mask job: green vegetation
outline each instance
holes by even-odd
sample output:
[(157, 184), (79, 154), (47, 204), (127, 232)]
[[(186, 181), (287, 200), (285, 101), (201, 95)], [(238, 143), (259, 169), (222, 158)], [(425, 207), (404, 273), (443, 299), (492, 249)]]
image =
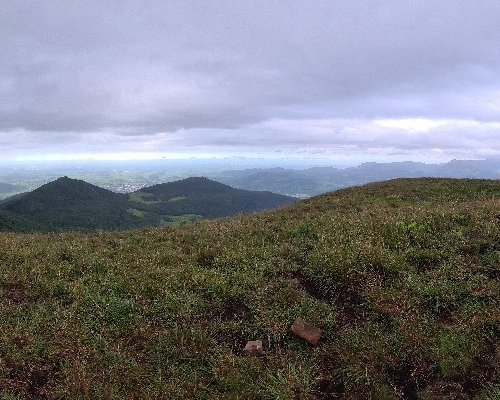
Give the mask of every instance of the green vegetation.
[[(120, 232), (40, 234), (0, 233), (0, 399), (68, 398), (99, 399), (331, 399), (498, 399), (500, 382), (500, 182), (492, 181), (418, 179), (393, 181), (344, 190), (314, 198), (276, 211), (184, 225)], [(289, 327), (298, 316), (324, 330), (319, 347), (312, 347), (290, 334)], [(265, 357), (244, 357), (241, 351), (248, 339), (264, 342)]]
[(157, 200), (158, 204), (142, 205), (145, 210), (162, 214), (173, 215), (199, 214), (206, 218), (216, 218), (229, 216), (244, 212), (252, 212), (275, 208), (295, 202), (294, 198), (263, 191), (250, 191), (238, 189), (204, 178), (188, 178), (179, 181), (156, 185), (141, 189), (141, 192), (153, 196), (149, 198)]
[(128, 213), (136, 217), (140, 218), (144, 218), (147, 214), (146, 212), (132, 208), (131, 208), (127, 210)]
[(191, 178), (175, 182), (149, 187), (127, 195), (115, 193), (79, 180), (62, 177), (29, 193), (13, 197), (0, 202), (0, 231), (24, 232), (39, 231), (46, 232), (76, 230), (84, 231), (97, 230), (118, 230), (189, 222), (205, 218), (215, 218), (279, 207), (296, 201), (296, 199), (267, 192), (254, 192), (237, 189), (203, 178)]
[(167, 201), (172, 202), (181, 201), (186, 199), (188, 197), (184, 196), (179, 196), (171, 198)]
[[(78, 229), (82, 230), (111, 229), (124, 229), (138, 226), (137, 219), (128, 213), (129, 204), (127, 196), (111, 192), (85, 182), (64, 177), (43, 186), (33, 191), (17, 197), (12, 200), (6, 199), (0, 206), (0, 215), (7, 221), (13, 218), (18, 221), (15, 231), (52, 231)], [(10, 231), (10, 223), (0, 226), (0, 231)]]
[(163, 224), (161, 225), (178, 225), (199, 221), (203, 219), (204, 218), (200, 215), (194, 214), (184, 214), (186, 215), (174, 216), (170, 216), (168, 219), (164, 220)]
[(145, 193), (140, 191), (137, 191), (129, 194), (129, 200), (133, 202), (141, 203), (146, 204), (153, 204), (160, 203), (153, 194), (149, 193)]

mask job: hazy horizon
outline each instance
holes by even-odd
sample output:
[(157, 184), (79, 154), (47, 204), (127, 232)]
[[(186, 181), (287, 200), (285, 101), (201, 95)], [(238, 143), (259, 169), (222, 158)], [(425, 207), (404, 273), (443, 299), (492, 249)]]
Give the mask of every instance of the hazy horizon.
[(335, 159), (323, 158), (303, 158), (285, 157), (281, 158), (259, 157), (245, 157), (215, 156), (211, 157), (201, 156), (184, 157), (180, 156), (170, 157), (157, 157), (151, 156), (147, 158), (130, 157), (119, 155), (115, 157), (110, 157), (99, 155), (82, 157), (36, 158), (0, 159), (0, 168), (31, 166), (45, 166), (110, 165), (135, 166), (144, 165), (175, 164), (189, 166), (207, 165), (227, 169), (232, 166), (236, 169), (255, 168), (270, 168), (277, 167), (293, 169), (299, 169), (315, 167), (330, 167), (343, 168), (356, 167), (366, 163), (388, 164), (407, 163), (420, 163), (430, 165), (441, 165), (456, 161), (500, 161), (500, 157), (476, 158), (448, 158), (436, 160), (420, 159), (407, 159), (400, 157), (383, 158), (379, 157), (339, 158)]

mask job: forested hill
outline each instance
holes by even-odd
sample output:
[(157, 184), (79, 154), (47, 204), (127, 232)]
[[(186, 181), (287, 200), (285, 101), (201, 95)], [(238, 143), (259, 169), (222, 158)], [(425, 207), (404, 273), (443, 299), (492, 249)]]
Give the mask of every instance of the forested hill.
[(240, 213), (251, 212), (274, 208), (294, 202), (293, 198), (266, 192), (254, 192), (237, 189), (203, 178), (191, 178), (176, 182), (153, 186), (130, 194), (118, 194), (80, 180), (62, 177), (31, 192), (8, 199), (0, 203), (0, 231), (54, 231), (77, 230), (116, 230), (170, 224), (175, 224), (207, 218), (224, 217)]
[(141, 189), (140, 193), (145, 193), (155, 196), (149, 198), (156, 202), (157, 209), (163, 213), (175, 215), (197, 213), (207, 218), (225, 217), (244, 212), (252, 212), (279, 207), (297, 201), (293, 198), (265, 191), (251, 191), (233, 188), (227, 185), (202, 177), (194, 177), (174, 182), (156, 185)]
[(208, 193), (217, 194), (223, 194), (232, 193), (238, 190), (226, 185), (209, 179), (204, 177), (193, 177), (182, 180), (155, 185), (141, 189), (141, 191), (155, 194), (167, 199), (170, 198), (180, 196), (195, 196), (204, 195)]
[(22, 219), (26, 225), (23, 230), (39, 230), (50, 231), (78, 229), (90, 230), (97, 229), (123, 229), (137, 225), (135, 218), (127, 212), (128, 206), (128, 197), (90, 184), (81, 180), (71, 179), (67, 177), (62, 177), (20, 197), (12, 201), (6, 201), (0, 208), (0, 212), (11, 218)]

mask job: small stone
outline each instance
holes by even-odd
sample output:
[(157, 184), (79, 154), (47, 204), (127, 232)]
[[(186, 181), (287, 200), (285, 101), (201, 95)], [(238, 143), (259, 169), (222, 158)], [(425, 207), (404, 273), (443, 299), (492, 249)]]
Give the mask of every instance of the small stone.
[(258, 340), (254, 341), (248, 341), (246, 345), (243, 350), (243, 354), (249, 356), (262, 356), (263, 354), (263, 345), (261, 340)]
[(322, 331), (318, 328), (308, 323), (301, 319), (297, 319), (291, 327), (291, 331), (297, 336), (305, 340), (312, 345), (317, 346), (321, 337)]

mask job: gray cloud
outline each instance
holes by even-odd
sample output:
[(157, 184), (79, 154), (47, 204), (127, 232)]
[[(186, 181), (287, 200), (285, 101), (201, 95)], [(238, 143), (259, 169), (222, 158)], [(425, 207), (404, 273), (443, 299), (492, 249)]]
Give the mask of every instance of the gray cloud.
[[(113, 142), (121, 152), (141, 148), (163, 152), (173, 148), (218, 148), (225, 151), (239, 147), (290, 146), (289, 151), (308, 151), (323, 146), (332, 146), (345, 151), (383, 148), (403, 151), (440, 148), (453, 154), (474, 144), (478, 154), (489, 145), (498, 145), (495, 121), (500, 121), (500, 54), (499, 1), (440, 0), (368, 0), (352, 2), (255, 0), (237, 1), (109, 1), (20, 0), (3, 5), (0, 23), (0, 150), (11, 153), (38, 148), (65, 151), (70, 147), (84, 151), (101, 151)], [(380, 131), (375, 120), (404, 118), (457, 121), (426, 134), (409, 135), (410, 127)], [(311, 121), (327, 121), (335, 126), (320, 133), (309, 125)], [(277, 129), (274, 120), (284, 125)], [(478, 121), (468, 125), (462, 121)]]

